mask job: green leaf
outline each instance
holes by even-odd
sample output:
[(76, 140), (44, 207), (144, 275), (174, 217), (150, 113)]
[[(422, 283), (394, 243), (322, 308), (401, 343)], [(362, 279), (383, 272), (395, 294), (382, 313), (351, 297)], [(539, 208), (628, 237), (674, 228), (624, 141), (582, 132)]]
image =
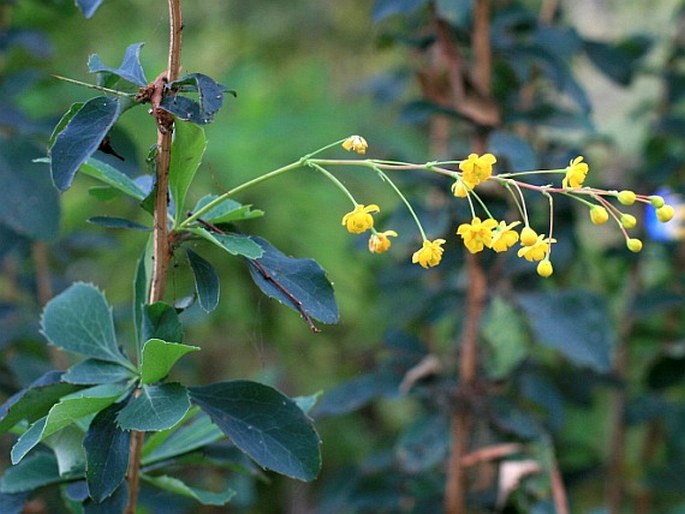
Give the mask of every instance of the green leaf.
[[(199, 97), (199, 102), (179, 94), (164, 96), (160, 105), (162, 109), (166, 110), (180, 119), (203, 125), (211, 122), (222, 105), (226, 88), (210, 77), (199, 73), (193, 73), (180, 78), (168, 84), (169, 88), (179, 93), (186, 92), (196, 92)], [(235, 96), (234, 90), (229, 92)]]
[(147, 439), (144, 446), (142, 463), (145, 465), (166, 460), (196, 450), (221, 439), (225, 437), (224, 433), (214, 424), (206, 414), (200, 413), (197, 417), (187, 424), (175, 427), (166, 432), (155, 433)]
[(82, 514), (123, 514), (128, 503), (129, 495), (128, 483), (124, 480), (120, 485), (112, 494), (99, 503), (94, 502), (92, 499), (88, 498), (83, 502), (83, 510)]
[(99, 503), (112, 494), (119, 486), (124, 479), (128, 467), (130, 434), (120, 429), (116, 423), (116, 418), (124, 404), (123, 403), (111, 405), (98, 413), (91, 423), (83, 443), (87, 457), (86, 478), (90, 496), (95, 502)]
[(323, 391), (321, 390), (313, 394), (308, 396), (303, 396), (293, 397), (292, 399), (305, 414), (309, 414), (311, 410), (316, 404), (319, 398), (323, 395)]
[(45, 416), (53, 405), (62, 397), (77, 390), (76, 386), (62, 382), (62, 372), (50, 371), (35, 381), (28, 387), (20, 391), (8, 399), (0, 408), (0, 432), (5, 432), (14, 426), (23, 419), (27, 419), (31, 423)]
[(194, 499), (204, 505), (214, 505), (218, 506), (227, 504), (236, 493), (231, 489), (218, 493), (213, 492), (191, 487), (176, 478), (165, 475), (153, 477), (144, 474), (140, 477), (147, 482), (159, 488), (176, 494)]
[(76, 0), (76, 4), (86, 18), (91, 18), (100, 5), (102, 4), (103, 0)]
[(52, 453), (42, 452), (33, 456), (14, 466), (9, 467), (6, 471), (0, 482), (0, 490), (4, 493), (17, 493), (27, 491), (32, 491), (40, 487), (52, 484), (59, 483), (62, 479), (59, 474), (57, 462), (55, 457)]
[(267, 295), (275, 299), (304, 316), (309, 316), (324, 323), (336, 323), (340, 317), (334, 295), (333, 288), (321, 266), (312, 259), (298, 259), (286, 256), (266, 241), (257, 237), (252, 238), (263, 249), (264, 253), (259, 259), (248, 259), (250, 273), (255, 284)]
[(488, 373), (493, 379), (500, 379), (509, 375), (526, 357), (528, 353), (525, 326), (518, 311), (501, 297), (497, 295), (492, 301), (486, 313), (482, 329), (482, 335), (490, 351), (489, 358), (486, 362)]
[(533, 331), (537, 342), (556, 349), (577, 365), (586, 366), (600, 373), (609, 371), (611, 367), (611, 357), (616, 335), (612, 328), (606, 302), (596, 294), (586, 291), (569, 291), (542, 293), (530, 293), (516, 296), (516, 301), (522, 308)]
[(74, 365), (66, 371), (62, 379), (63, 381), (71, 384), (92, 385), (118, 382), (134, 378), (135, 374), (128, 368), (112, 362), (95, 359), (87, 359)]
[(151, 305), (145, 305), (143, 309), (143, 317), (142, 336), (144, 341), (155, 338), (177, 343), (181, 343), (183, 339), (183, 327), (179, 319), (178, 314), (173, 307), (163, 302), (157, 302)]
[(148, 268), (150, 261), (148, 257), (153, 238), (149, 237), (147, 245), (137, 264), (134, 278), (133, 289), (133, 305), (132, 305), (134, 325), (137, 347), (138, 358), (140, 358), (140, 350), (141, 346), (146, 339), (143, 336), (143, 328), (144, 310), (148, 300), (149, 290), (148, 275), (149, 277)]
[(82, 474), (85, 469), (85, 454), (83, 446), (84, 431), (75, 425), (70, 425), (61, 430), (44, 439), (44, 443), (53, 450), (57, 459), (59, 472), (60, 476)]
[(617, 44), (612, 44), (599, 41), (585, 41), (583, 46), (587, 56), (597, 69), (622, 86), (630, 85), (634, 74), (640, 63), (640, 59), (648, 52), (652, 44), (649, 38), (643, 35), (636, 35)]
[(401, 435), (398, 440), (395, 450), (396, 458), (403, 471), (413, 474), (424, 472), (442, 462), (448, 454), (450, 437), (450, 425), (447, 417), (435, 412), (415, 419)]
[(190, 228), (188, 231), (205, 239), (233, 255), (241, 255), (250, 259), (255, 259), (261, 257), (265, 251), (249, 236), (230, 233), (221, 234), (208, 231), (202, 228)]
[(15, 493), (12, 494), (6, 493), (0, 493), (0, 511), (4, 514), (20, 514), (24, 511), (24, 507), (32, 491), (27, 492)]
[(112, 404), (126, 392), (127, 386), (112, 384), (104, 384), (85, 389), (64, 397), (52, 407), (46, 416), (33, 423), (29, 428), (18, 440), (11, 451), (12, 463), (15, 464), (22, 460), (27, 453), (41, 441), (77, 420), (96, 413)]
[(150, 232), (152, 228), (128, 219), (118, 217), (104, 216), (97, 216), (86, 219), (88, 222), (94, 224), (108, 228), (125, 229)]
[(65, 127), (56, 137), (52, 146), (49, 151), (50, 159), (50, 164), (53, 181), (60, 191), (65, 191), (70, 187), (76, 172), (79, 168), (98, 148), (102, 140), (118, 118), (120, 113), (120, 104), (117, 98), (101, 96), (92, 99), (85, 103), (78, 112), (73, 115)]
[[(229, 223), (235, 221), (247, 220), (263, 216), (264, 212), (260, 210), (251, 210), (252, 205), (243, 205), (234, 200), (227, 198), (201, 216), (201, 219), (216, 224)], [(206, 195), (199, 200), (193, 210), (194, 213), (216, 199), (217, 195)]]
[[(57, 137), (66, 127), (71, 119), (83, 108), (84, 102), (76, 102), (71, 105), (67, 111), (60, 119), (55, 127), (52, 132), (48, 142), (48, 149), (51, 149)], [(39, 162), (43, 161), (49, 163), (49, 159), (40, 159)]]
[(190, 407), (187, 387), (177, 383), (166, 383), (159, 385), (144, 385), (140, 390), (140, 394), (126, 405), (119, 414), (117, 420), (121, 428), (125, 430), (148, 431), (158, 431), (168, 429), (183, 419)]
[(90, 158), (82, 163), (79, 169), (82, 173), (107, 184), (127, 195), (134, 198), (139, 201), (143, 201), (147, 195), (137, 184), (126, 175), (112, 166), (95, 158)]
[(169, 373), (171, 369), (177, 361), (187, 353), (201, 350), (196, 346), (190, 346), (166, 341), (159, 339), (150, 339), (143, 345), (141, 368), (141, 380), (143, 384), (150, 384), (164, 379)]
[(140, 62), (140, 53), (143, 43), (137, 43), (129, 46), (126, 50), (121, 66), (117, 68), (108, 67), (103, 63), (97, 54), (92, 54), (88, 61), (88, 71), (91, 73), (99, 73), (106, 72), (111, 73), (127, 81), (140, 87), (144, 87), (148, 83)]
[(68, 351), (103, 360), (119, 363), (126, 366), (132, 366), (119, 349), (115, 335), (111, 309), (102, 293), (94, 285), (83, 283), (75, 283), (46, 304), (41, 321), (42, 332), (51, 343)]
[(314, 479), (318, 473), (321, 465), (320, 448), (320, 440), (310, 420), (292, 400), (273, 388), (252, 381), (232, 381), (212, 384), (204, 387), (193, 387), (189, 389), (192, 401), (206, 412), (210, 417), (238, 448), (256, 461), (259, 465), (290, 477), (305, 481)]
[(185, 199), (188, 189), (199, 166), (206, 148), (206, 141), (204, 130), (195, 124), (178, 122), (174, 127), (174, 139), (172, 144), (169, 171), (169, 186), (176, 208), (176, 218), (177, 222), (183, 218)]
[(206, 260), (190, 249), (186, 247), (186, 251), (191, 269), (195, 280), (195, 287), (200, 306), (207, 312), (213, 311), (217, 306), (219, 301), (220, 283), (218, 274), (213, 266)]

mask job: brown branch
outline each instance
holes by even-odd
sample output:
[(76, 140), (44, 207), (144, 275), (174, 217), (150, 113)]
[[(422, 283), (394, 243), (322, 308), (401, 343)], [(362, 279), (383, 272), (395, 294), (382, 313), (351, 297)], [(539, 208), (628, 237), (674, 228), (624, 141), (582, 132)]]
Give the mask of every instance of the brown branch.
[[(169, 43), (168, 69), (155, 80), (151, 96), (152, 114), (157, 119), (157, 177), (154, 215), (153, 254), (154, 263), (150, 287), (149, 302), (151, 304), (163, 298), (166, 284), (168, 267), (171, 256), (167, 213), (168, 209), (168, 177), (171, 151), (172, 133), (172, 117), (159, 108), (167, 83), (172, 82), (178, 78), (180, 71), (182, 35), (183, 27), (181, 5), (181, 0), (168, 0), (170, 36)], [(128, 476), (129, 496), (125, 514), (135, 514), (139, 494), (140, 464), (144, 436), (143, 432), (134, 431), (131, 435)]]
[(562, 478), (555, 455), (552, 455), (551, 460), (551, 464), (550, 475), (553, 501), (555, 508), (555, 514), (569, 514), (569, 506), (567, 496)]

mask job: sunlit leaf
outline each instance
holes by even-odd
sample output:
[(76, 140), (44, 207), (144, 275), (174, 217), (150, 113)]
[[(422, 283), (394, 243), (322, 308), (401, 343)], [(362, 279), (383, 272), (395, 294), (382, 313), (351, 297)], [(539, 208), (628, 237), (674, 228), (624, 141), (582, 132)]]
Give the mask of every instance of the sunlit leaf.
[(217, 493), (189, 486), (180, 480), (166, 475), (158, 476), (154, 477), (143, 475), (143, 480), (159, 488), (176, 494), (194, 499), (204, 505), (226, 505), (236, 493), (230, 488), (223, 492)]
[(144, 344), (142, 352), (141, 371), (141, 380), (143, 384), (150, 384), (161, 380), (168, 375), (171, 369), (178, 360), (189, 352), (200, 351), (199, 347), (169, 342), (159, 339), (150, 339)]

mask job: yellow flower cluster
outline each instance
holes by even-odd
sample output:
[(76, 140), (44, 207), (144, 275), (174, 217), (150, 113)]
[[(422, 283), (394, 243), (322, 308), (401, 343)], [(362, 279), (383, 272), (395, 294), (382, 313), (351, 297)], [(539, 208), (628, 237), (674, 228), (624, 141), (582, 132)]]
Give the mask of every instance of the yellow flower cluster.
[(481, 156), (471, 152), (466, 160), (460, 162), (459, 167), (461, 171), (461, 176), (453, 184), (451, 189), (455, 197), (466, 197), (470, 191), (481, 182), (490, 178), (492, 174), (492, 167), (497, 161), (494, 155), (487, 153)]

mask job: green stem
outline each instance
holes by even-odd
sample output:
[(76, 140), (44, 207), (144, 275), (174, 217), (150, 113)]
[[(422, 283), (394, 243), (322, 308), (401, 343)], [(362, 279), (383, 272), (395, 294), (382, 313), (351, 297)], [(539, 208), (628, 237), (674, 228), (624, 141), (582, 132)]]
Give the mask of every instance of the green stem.
[(344, 186), (340, 180), (327, 170), (315, 162), (309, 160), (306, 164), (310, 167), (318, 171), (328, 178), (332, 182), (349, 198), (355, 207), (359, 204), (358, 203), (353, 196), (349, 190)]
[(411, 205), (405, 196), (388, 176), (379, 168), (375, 166), (375, 170), (379, 175), (383, 181), (387, 182), (403, 202), (409, 211), (415, 222), (420, 232), (421, 236), (424, 241), (428, 239), (424, 230), (416, 213)]

